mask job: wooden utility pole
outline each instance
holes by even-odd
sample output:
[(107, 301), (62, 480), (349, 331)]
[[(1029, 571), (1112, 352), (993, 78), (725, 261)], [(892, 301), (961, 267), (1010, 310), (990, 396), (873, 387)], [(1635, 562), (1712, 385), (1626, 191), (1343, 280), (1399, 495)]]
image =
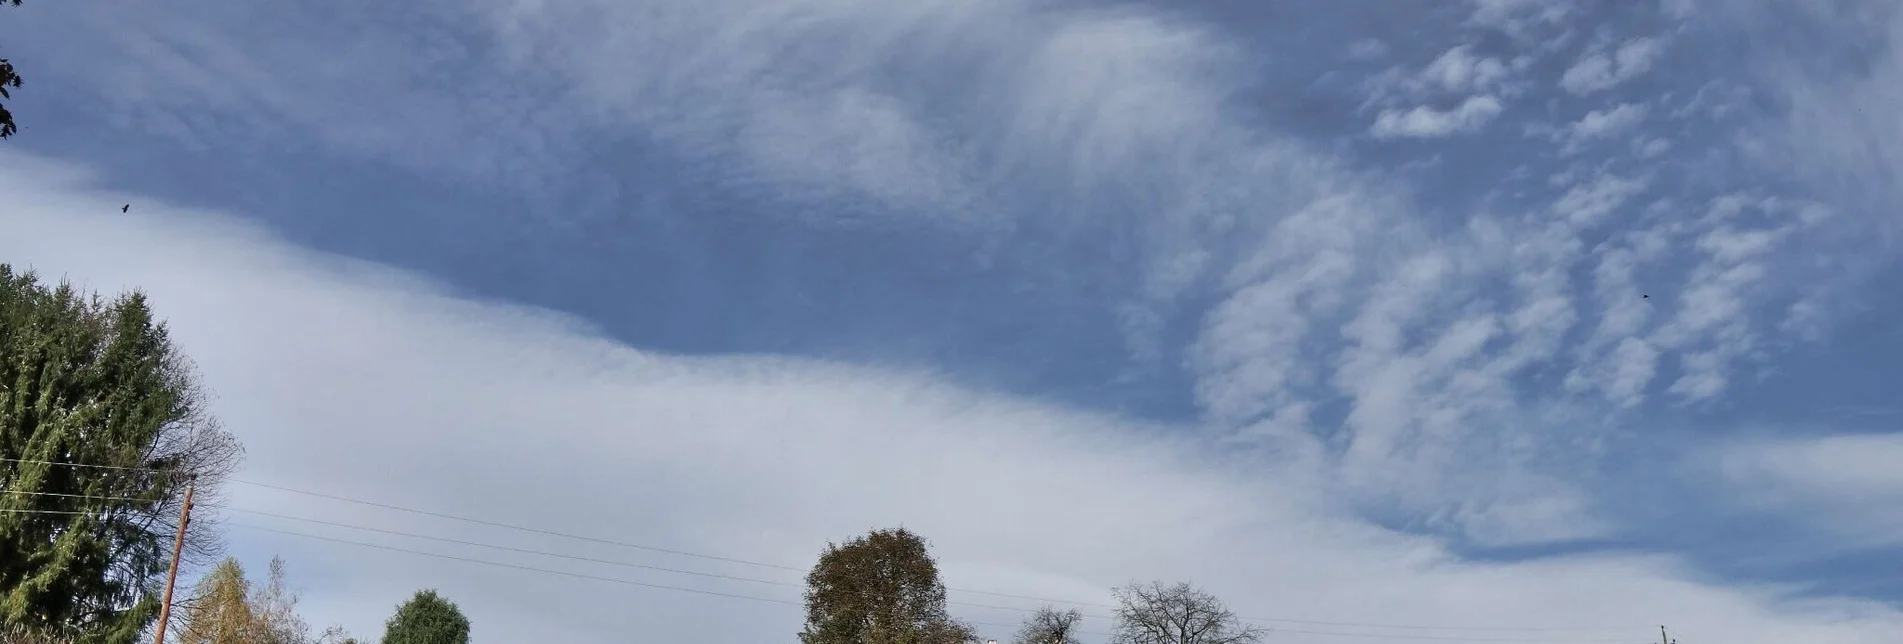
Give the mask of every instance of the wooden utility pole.
[(195, 474), (188, 482), (176, 535), (172, 560), (156, 630), (155, 644), (164, 644), (174, 590), (182, 550), (183, 542), (189, 522), (195, 488)]

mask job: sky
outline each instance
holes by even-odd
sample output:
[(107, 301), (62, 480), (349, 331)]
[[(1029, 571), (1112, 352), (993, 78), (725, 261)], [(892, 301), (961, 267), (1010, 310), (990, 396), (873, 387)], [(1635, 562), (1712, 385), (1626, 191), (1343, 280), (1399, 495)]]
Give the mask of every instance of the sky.
[[(900, 524), (930, 539), (958, 616), (1000, 641), (1042, 600), (1077, 603), (1092, 644), (1106, 641), (1111, 587), (1146, 580), (1194, 582), (1285, 643), (1463, 641), (1658, 641), (1660, 624), (1685, 644), (1894, 642), (1903, 618), (1903, 408), (1891, 394), (1903, 379), (1903, 267), (1903, 155), (1903, 7), (1878, 0), (1079, 2), (1064, 0), (419, 0), (403, 3), (29, 2), (4, 9), (0, 47), (27, 81), (7, 104), (23, 127), (0, 147), (0, 260), (107, 292), (144, 288), (217, 397), (214, 411), (247, 448), (245, 465), (206, 520), (253, 571), (281, 554), (307, 620), (375, 638), (397, 602), (434, 587), (470, 614), (476, 642), (795, 642), (801, 575), (827, 543)], [(523, 532), (282, 491), (281, 487), (544, 530)]]

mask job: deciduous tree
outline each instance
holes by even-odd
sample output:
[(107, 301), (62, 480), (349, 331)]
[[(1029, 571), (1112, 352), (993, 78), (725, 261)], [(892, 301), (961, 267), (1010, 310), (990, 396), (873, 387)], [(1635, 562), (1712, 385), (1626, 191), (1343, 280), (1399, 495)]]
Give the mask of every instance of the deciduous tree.
[(298, 598), (286, 585), (283, 560), (275, 557), (270, 564), (268, 581), (263, 585), (253, 584), (246, 576), (242, 565), (234, 558), (227, 558), (212, 568), (195, 584), (186, 598), (175, 607), (176, 620), (172, 629), (173, 640), (181, 644), (312, 644), (309, 628), (295, 610)]
[(1263, 629), (1243, 623), (1214, 596), (1183, 583), (1169, 585), (1153, 582), (1148, 584), (1127, 586), (1114, 591), (1120, 605), (1116, 612), (1117, 621), (1113, 640), (1114, 644), (1253, 644), (1260, 641), (1265, 633)]
[(361, 644), (358, 640), (351, 636), (340, 626), (331, 626), (321, 633), (317, 639), (315, 644)]
[(977, 640), (971, 628), (952, 619), (946, 611), (946, 593), (924, 539), (900, 527), (894, 530), (877, 530), (841, 545), (828, 544), (807, 580), (805, 629), (799, 634), (802, 644), (962, 644)]
[(296, 611), (298, 596), (286, 586), (284, 564), (281, 558), (274, 558), (270, 561), (267, 583), (262, 586), (254, 587), (248, 598), (254, 626), (254, 643), (259, 644), (305, 644), (310, 641), (309, 627)]
[(1015, 637), (1014, 644), (1081, 644), (1076, 635), (1083, 615), (1077, 610), (1073, 609), (1060, 612), (1051, 607), (1047, 606), (1040, 609), (1029, 617)]
[(251, 589), (242, 566), (235, 558), (227, 558), (209, 570), (194, 586), (186, 598), (179, 603), (176, 624), (171, 634), (178, 644), (247, 644), (251, 642), (257, 620), (249, 599)]

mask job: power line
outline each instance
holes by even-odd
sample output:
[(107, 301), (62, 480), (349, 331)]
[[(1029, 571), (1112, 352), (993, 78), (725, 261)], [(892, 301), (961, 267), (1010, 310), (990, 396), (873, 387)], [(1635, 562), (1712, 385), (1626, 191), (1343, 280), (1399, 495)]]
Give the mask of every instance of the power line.
[[(231, 523), (235, 527), (382, 550), (526, 571), (602, 581), (656, 589), (783, 604), (803, 605), (799, 602), (648, 583), (625, 579), (567, 572), (369, 543), (253, 525)], [(786, 586), (796, 586), (779, 582), (675, 570), (629, 563), (572, 556), (556, 553), (392, 531), (364, 526), (257, 511), (235, 510), (240, 512), (375, 532), (597, 563), (627, 566)], [(1338, 637), (1459, 642), (1489, 642), (1607, 644), (1627, 642), (1622, 639), (1556, 639), (1486, 638), (1316, 631), (1269, 628), (1269, 632)], [(948, 601), (952, 605), (1032, 613), (1039, 610)], [(5, 513), (64, 515), (90, 514), (86, 512), (38, 510), (0, 510)], [(1082, 614), (1085, 618), (1114, 619), (1103, 615)], [(1110, 633), (1079, 631), (1080, 634), (1108, 635)], [(1011, 625), (981, 622), (971, 623), (1007, 627)], [(1244, 622), (1256, 621), (1248, 618), (1237, 618)]]
[[(235, 480), (234, 482), (310, 496), (489, 526), (678, 555), (794, 571), (802, 569), (774, 564), (701, 554), (642, 545), (446, 514), (274, 485)], [(1399, 630), (1530, 632), (1610, 632), (1635, 630), (1630, 628), (1545, 627), (1529, 628), (1503, 627), (1459, 627), (1362, 623), (1256, 617), (1238, 617), (1244, 621), (1358, 628), (1381, 628)], [(1115, 605), (993, 592), (947, 586), (949, 591), (1058, 604), (1115, 609)], [(1097, 619), (1114, 619), (1103, 615), (1085, 615)], [(993, 607), (1028, 612), (1029, 609)], [(985, 606), (981, 604), (962, 603), (968, 606)]]
[(33, 492), (18, 490), (0, 490), (0, 494), (15, 494), (29, 496), (35, 496), (71, 498), (86, 500), (154, 502), (155, 499), (135, 497), (113, 496), (94, 496), (90, 495), (44, 492)]
[[(624, 579), (553, 570), (485, 560), (395, 547), (237, 523), (231, 523), (233, 527), (256, 530), (337, 543), (372, 548), (382, 550), (525, 571), (609, 582), (648, 588), (788, 605), (803, 606), (803, 602), (734, 594), (633, 581)], [(986, 622), (969, 622), (973, 624), (1008, 628), (1016, 625)], [(1109, 633), (1089, 633), (1103, 635)]]
[[(678, 550), (461, 516), (240, 479), (230, 479), (231, 482), (307, 496), (511, 530), (687, 557), (804, 573), (804, 568)], [(1536, 632), (1613, 632), (1634, 630), (1626, 627), (1464, 627), (1365, 623), (1261, 617), (1238, 617), (1241, 621), (1355, 628), (1432, 631)], [(948, 591), (1065, 605), (1115, 609), (1116, 605), (994, 592), (947, 586)], [(0, 458), (0, 462), (17, 462), (121, 470), (164, 472), (169, 471), (150, 468), (103, 466)], [(961, 605), (1031, 612), (1027, 609), (960, 602)], [(1097, 619), (1113, 619), (1102, 615), (1085, 615)], [(785, 585), (779, 582), (749, 580), (768, 584)]]
[[(729, 580), (768, 584), (789, 587), (800, 587), (803, 585), (775, 581), (672, 569), (618, 561), (574, 556), (551, 552), (389, 530), (359, 525), (252, 510), (233, 509), (237, 512), (399, 536), (423, 539), (588, 562), (694, 575)], [(1623, 642), (1627, 640), (1601, 639), (1546, 639), (1542, 640), (1432, 636), (1412, 636), (1388, 634), (1323, 632), (1274, 628), (1273, 632), (1332, 636), (1472, 642)], [(952, 605), (1033, 613), (1039, 609), (997, 606), (954, 601), (946, 601)], [(1081, 616), (1100, 619), (1115, 619), (1111, 616), (1079, 613)], [(973, 622), (979, 624), (1005, 626), (1007, 625)], [(1238, 618), (1242, 621), (1254, 621), (1248, 618)], [(261, 529), (255, 526), (240, 526)], [(288, 534), (302, 534), (279, 531)], [(1089, 633), (1105, 635), (1109, 633)]]
[(136, 471), (169, 474), (177, 473), (176, 470), (156, 468), (129, 466), (114, 466), (40, 460), (7, 458), (0, 458), (0, 462), (6, 462), (20, 464), (33, 464), (109, 470), (122, 471)]
[[(1248, 622), (1266, 622), (1358, 628), (1382, 628), (1402, 630), (1446, 631), (1534, 632), (1615, 632), (1636, 630), (1631, 627), (1466, 627), (1378, 624), (1286, 619), (1278, 618), (1245, 617), (1237, 619)], [(1514, 639), (1505, 641), (1606, 641), (1604, 640), (1535, 640)], [(1275, 629), (1279, 632), (1301, 632), (1281, 629)], [(1471, 641), (1488, 641), (1486, 640), (1467, 640)]]
[[(652, 570), (727, 580), (756, 583), (804, 589), (804, 584), (791, 583), (753, 578), (683, 570), (612, 560), (583, 557), (532, 549), (522, 548), (389, 530), (347, 523), (307, 518), (253, 510), (232, 509), (237, 512), (392, 535), (544, 556), (594, 563)], [(1037, 610), (1024, 608), (954, 601), (947, 601), (948, 604), (971, 607), (1031, 613)], [(1107, 616), (1092, 615), (1098, 618), (1111, 619)]]
[(245, 524), (231, 523), (231, 527), (236, 527), (383, 550), (518, 570), (580, 578), (664, 590), (748, 600), (753, 601), (801, 606), (801, 602), (718, 592), (641, 582), (630, 580), (553, 570), (424, 551), (407, 549), (296, 532)]
[(1271, 628), (1270, 633), (1317, 635), (1322, 636), (1435, 641), (1464, 642), (1507, 642), (1524, 644), (1529, 643), (1564, 643), (1641, 644), (1628, 639), (1537, 639), (1515, 638), (1482, 638), (1395, 634), (1351, 633), (1327, 632)]
[(480, 525), (516, 530), (545, 535), (689, 557), (800, 572), (805, 569), (766, 563), (716, 556), (572, 534), (524, 526), (477, 519), (393, 505), (262, 483), (232, 479), (237, 483), (315, 497), (464, 522)]
[(352, 524), (238, 508), (229, 508), (234, 512), (344, 528), (363, 531), (513, 552), (546, 556), (585, 562), (729, 580), (798, 588), (804, 588), (805, 584), (768, 580), (670, 568), (613, 560), (576, 556), (544, 551), (397, 531)]
[[(236, 527), (383, 550), (526, 571), (582, 578), (656, 589), (791, 605), (804, 605), (800, 602), (726, 593), (640, 582), (624, 579), (574, 573), (395, 547), (238, 523), (231, 523)], [(1603, 643), (1608, 644), (1629, 642), (1623, 639), (1600, 639), (1588, 640), (1574, 639), (1474, 638), (1388, 634), (1370, 634), (1270, 629), (1270, 632), (1342, 637), (1463, 642), (1574, 643), (1580, 644)], [(948, 604), (1036, 612), (1032, 609), (976, 605), (958, 602), (947, 602)], [(1011, 625), (992, 623), (972, 622), (978, 624), (1006, 627)], [(1084, 634), (1109, 635), (1101, 632), (1089, 632)]]

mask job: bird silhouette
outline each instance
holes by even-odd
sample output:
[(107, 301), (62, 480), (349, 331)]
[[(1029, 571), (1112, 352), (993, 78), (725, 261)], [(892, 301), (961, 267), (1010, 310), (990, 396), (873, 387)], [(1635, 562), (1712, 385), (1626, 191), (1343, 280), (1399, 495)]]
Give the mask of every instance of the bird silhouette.
[(1642, 295), (1642, 299), (1649, 299), (1649, 294), (1645, 295)]
[(122, 206), (122, 213), (130, 212), (129, 211), (129, 204), (125, 204), (127, 205)]

